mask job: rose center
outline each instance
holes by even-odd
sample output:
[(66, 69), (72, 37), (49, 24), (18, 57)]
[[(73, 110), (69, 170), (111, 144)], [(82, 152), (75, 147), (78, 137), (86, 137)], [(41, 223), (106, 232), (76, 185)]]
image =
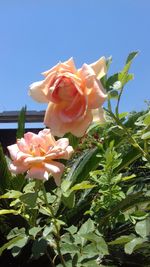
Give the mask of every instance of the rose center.
[(59, 98), (66, 101), (70, 101), (77, 93), (77, 90), (75, 86), (72, 81), (68, 78), (67, 77), (63, 77), (59, 83), (57, 87), (58, 93)]

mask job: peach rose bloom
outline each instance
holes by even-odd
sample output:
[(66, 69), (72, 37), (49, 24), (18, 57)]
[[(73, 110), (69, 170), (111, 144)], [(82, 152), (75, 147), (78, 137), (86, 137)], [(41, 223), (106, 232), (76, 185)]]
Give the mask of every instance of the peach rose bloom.
[(49, 129), (45, 129), (36, 134), (29, 132), (24, 134), (24, 138), (18, 139), (16, 144), (8, 146), (8, 149), (13, 162), (10, 165), (10, 169), (13, 173), (17, 174), (27, 172), (27, 178), (33, 178), (43, 180), (48, 180), (50, 173), (54, 178), (55, 182), (58, 186), (60, 183), (60, 179), (63, 173), (64, 169), (64, 165), (56, 160), (61, 159), (69, 159), (73, 152), (72, 146), (69, 146), (69, 142), (67, 138), (62, 138), (56, 141), (52, 135)]
[(30, 89), (29, 93), (33, 98), (35, 100), (39, 102), (48, 102), (48, 107), (46, 111), (44, 121), (45, 125), (51, 129), (53, 135), (61, 137), (65, 134), (69, 132), (78, 137), (83, 136), (88, 127), (93, 120), (93, 115), (92, 110), (96, 110), (93, 112), (99, 114), (98, 113), (107, 96), (100, 81), (100, 80), (106, 73), (106, 65), (105, 58), (103, 57), (96, 62), (92, 64), (83, 64), (82, 68), (76, 69), (74, 62), (72, 58), (67, 61), (63, 63), (59, 63), (51, 69), (43, 73), (46, 78), (42, 81), (36, 82), (30, 85)]

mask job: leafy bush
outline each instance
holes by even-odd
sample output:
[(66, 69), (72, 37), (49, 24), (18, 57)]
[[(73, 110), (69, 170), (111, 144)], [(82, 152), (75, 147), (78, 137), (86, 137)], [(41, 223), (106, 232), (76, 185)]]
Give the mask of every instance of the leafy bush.
[[(105, 76), (101, 80), (108, 93), (107, 107), (105, 107), (106, 122), (102, 124), (96, 122), (91, 125), (85, 135), (80, 139), (70, 134), (66, 134), (75, 150), (73, 157), (69, 160), (62, 160), (65, 165), (65, 170), (60, 187), (56, 186), (50, 176), (49, 181), (29, 180), (25, 179), (23, 174), (15, 175), (10, 172), (8, 167), (10, 161), (3, 153), (0, 147), (0, 160), (1, 164), (0, 173), (0, 219), (1, 245), (0, 249), (1, 259), (9, 255), (7, 263), (12, 260), (10, 253), (14, 258), (15, 266), (29, 266), (39, 265), (63, 267), (130, 266), (150, 266), (150, 254), (149, 250), (150, 242), (150, 218), (149, 214), (150, 204), (150, 157), (149, 153), (150, 143), (150, 113), (149, 106), (144, 112), (119, 113), (120, 100), (125, 86), (134, 77), (129, 72), (130, 65), (138, 52), (132, 52), (128, 57), (125, 65), (122, 71), (110, 77)], [(17, 137), (21, 138), (24, 133), (25, 110), (21, 110)], [(112, 106), (112, 102), (115, 98), (116, 104)], [(106, 66), (111, 64), (109, 58)]]

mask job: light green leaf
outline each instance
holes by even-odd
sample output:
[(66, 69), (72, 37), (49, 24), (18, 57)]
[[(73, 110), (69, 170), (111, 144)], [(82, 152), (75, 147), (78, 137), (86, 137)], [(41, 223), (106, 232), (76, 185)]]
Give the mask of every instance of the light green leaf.
[(8, 192), (0, 196), (0, 199), (5, 199), (9, 198), (7, 199), (13, 198), (17, 199), (18, 198), (23, 194), (19, 191), (11, 190), (8, 191)]
[(53, 230), (53, 226), (51, 225), (47, 226), (46, 225), (43, 231), (43, 237), (45, 237), (50, 234)]
[(29, 230), (29, 235), (33, 236), (35, 238), (37, 234), (41, 231), (42, 227), (38, 226), (36, 227), (34, 227)]
[(20, 228), (16, 227), (12, 229), (7, 236), (7, 238), (8, 240), (13, 238), (17, 236), (21, 236), (19, 235), (24, 236), (25, 234), (25, 228)]
[(149, 131), (145, 133), (140, 137), (144, 140), (149, 139), (150, 139), (150, 131)]
[(147, 126), (150, 125), (150, 112), (148, 112), (145, 117), (143, 122), (145, 122), (143, 123)]
[(89, 218), (84, 224), (83, 223), (78, 232), (79, 236), (80, 235), (86, 234), (90, 232), (93, 232), (95, 230), (95, 226), (93, 221)]
[(11, 214), (17, 215), (21, 212), (18, 211), (9, 209), (10, 210), (3, 209), (1, 210), (0, 211), (0, 215)]
[(123, 112), (119, 114), (119, 119), (122, 119), (128, 116), (129, 112)]
[(102, 266), (100, 265), (95, 261), (97, 260), (90, 260), (84, 263), (82, 263), (82, 267), (98, 267)]
[(144, 238), (150, 234), (150, 220), (148, 217), (147, 219), (137, 222), (135, 228), (136, 233), (140, 235), (140, 236)]
[(125, 236), (121, 236), (114, 240), (108, 243), (110, 245), (120, 245), (125, 244), (129, 242), (133, 239), (133, 236), (131, 235), (123, 235)]
[(76, 233), (77, 231), (77, 227), (73, 225), (68, 228), (65, 229), (72, 235)]
[(78, 246), (77, 246), (74, 244), (63, 243), (61, 247), (61, 252), (62, 254), (66, 254), (69, 253), (74, 254), (78, 252), (79, 252), (79, 250)]
[(1, 247), (0, 248), (0, 257), (2, 253), (5, 249), (6, 249), (11, 246), (15, 246), (16, 242), (17, 242), (22, 239), (22, 236), (18, 236), (12, 239), (8, 242), (6, 243)]
[(8, 249), (13, 249), (11, 248), (16, 247), (21, 248), (25, 246), (28, 240), (28, 238), (25, 234), (24, 236), (20, 236), (18, 237), (23, 237), (19, 239), (19, 240), (12, 244), (8, 246)]
[[(96, 246), (96, 244), (92, 243), (87, 245), (82, 249), (82, 255), (86, 254), (86, 257), (84, 257), (85, 258), (91, 258), (95, 256), (98, 256), (99, 254), (99, 252)], [(83, 259), (83, 255), (82, 257)]]
[(84, 181), (80, 183), (73, 186), (70, 190), (73, 191), (87, 189), (93, 188), (96, 186), (94, 185), (89, 183), (89, 181)]
[(124, 249), (125, 249), (125, 253), (130, 254), (132, 254), (134, 250), (146, 241), (146, 239), (142, 238), (135, 238), (130, 241), (131, 242), (126, 243)]
[(122, 181), (127, 181), (136, 177), (136, 176), (137, 175), (133, 174), (128, 176), (122, 177)]

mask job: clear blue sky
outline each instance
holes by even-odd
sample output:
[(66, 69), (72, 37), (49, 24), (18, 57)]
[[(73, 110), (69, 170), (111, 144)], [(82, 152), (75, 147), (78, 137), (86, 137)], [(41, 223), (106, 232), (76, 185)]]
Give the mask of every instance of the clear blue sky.
[(49, 0), (0, 0), (0, 90), (1, 94), (0, 111), (19, 110), (22, 106), (27, 105), (28, 110), (42, 110), (47, 106), (36, 103), (28, 95), (28, 86), (33, 82), (42, 79), (40, 73), (56, 64), (59, 60), (63, 61), (73, 56), (77, 66), (80, 67), (84, 62), (91, 63), (103, 55), (107, 57), (112, 55), (113, 59), (113, 64), (111, 65), (110, 74), (114, 73), (121, 69), (129, 52), (135, 50), (140, 50), (140, 54), (135, 60), (131, 70), (135, 75), (135, 79), (127, 87), (121, 103), (121, 111), (126, 111), (139, 110), (145, 108), (144, 99), (150, 99), (149, 76), (150, 78), (150, 0)]

